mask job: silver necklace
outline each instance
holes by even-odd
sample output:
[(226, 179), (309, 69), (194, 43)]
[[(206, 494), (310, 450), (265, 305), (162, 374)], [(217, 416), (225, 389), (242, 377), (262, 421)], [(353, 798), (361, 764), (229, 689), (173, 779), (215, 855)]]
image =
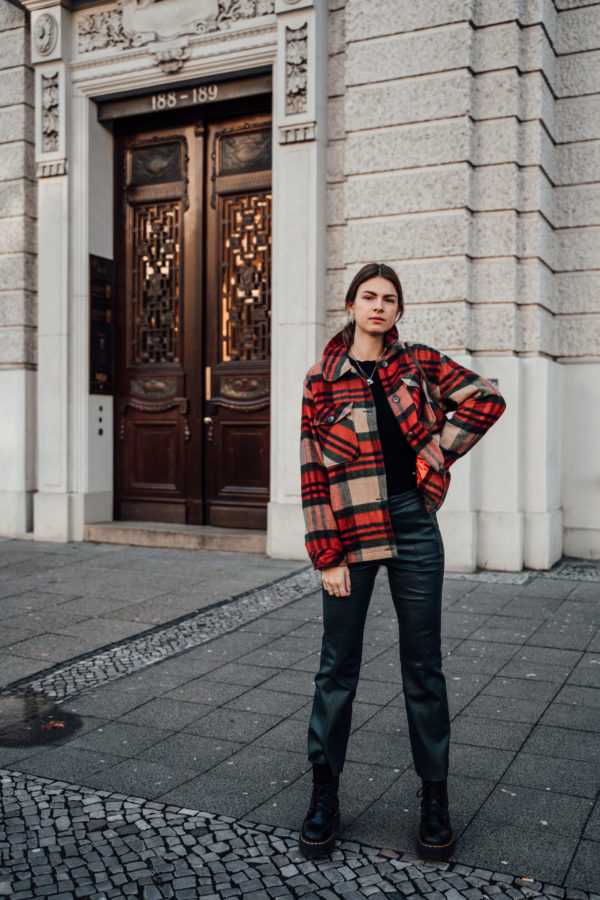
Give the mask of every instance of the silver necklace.
[(354, 357), (350, 357), (358, 370), (360, 374), (364, 379), (368, 385), (373, 385), (373, 378), (375, 371), (377, 367), (377, 359), (374, 363), (374, 366), (372, 371), (371, 376), (368, 376), (362, 368), (359, 362)]

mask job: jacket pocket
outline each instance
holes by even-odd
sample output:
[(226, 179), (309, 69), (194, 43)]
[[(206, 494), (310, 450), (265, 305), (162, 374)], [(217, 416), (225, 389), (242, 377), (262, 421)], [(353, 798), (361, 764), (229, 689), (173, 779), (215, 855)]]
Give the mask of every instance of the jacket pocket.
[(334, 405), (319, 409), (315, 418), (315, 426), (318, 438), (322, 450), (324, 466), (328, 467), (351, 462), (360, 455), (360, 449), (352, 417), (352, 403)]

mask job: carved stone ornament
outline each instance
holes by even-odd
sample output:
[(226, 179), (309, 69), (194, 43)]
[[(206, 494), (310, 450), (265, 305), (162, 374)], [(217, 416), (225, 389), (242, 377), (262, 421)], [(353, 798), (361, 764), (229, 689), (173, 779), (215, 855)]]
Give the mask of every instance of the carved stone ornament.
[(150, 51), (155, 64), (166, 74), (173, 74), (179, 71), (190, 55), (190, 50), (186, 43), (181, 43), (162, 46), (161, 45), (153, 47)]
[(59, 135), (59, 72), (47, 76), (42, 73), (41, 80), (41, 107), (42, 153), (58, 151)]
[(290, 115), (305, 112), (307, 108), (307, 68), (308, 46), (308, 24), (304, 22), (302, 26), (294, 29), (287, 26), (285, 31), (286, 39), (286, 115)]
[(106, 48), (123, 49), (142, 46), (157, 41), (167, 41), (187, 35), (199, 35), (227, 28), (236, 21), (272, 14), (274, 10), (274, 0), (119, 0), (117, 8), (113, 10), (89, 14), (78, 19), (78, 52), (85, 53)]
[(67, 174), (67, 159), (57, 159), (40, 162), (37, 163), (37, 179), (52, 177), (62, 176)]
[(279, 131), (279, 144), (288, 144), (312, 141), (316, 139), (316, 122), (311, 122), (304, 124), (281, 127)]
[(40, 56), (47, 56), (51, 54), (56, 47), (58, 36), (58, 24), (53, 15), (45, 13), (38, 17), (33, 30), (33, 40), (35, 49)]

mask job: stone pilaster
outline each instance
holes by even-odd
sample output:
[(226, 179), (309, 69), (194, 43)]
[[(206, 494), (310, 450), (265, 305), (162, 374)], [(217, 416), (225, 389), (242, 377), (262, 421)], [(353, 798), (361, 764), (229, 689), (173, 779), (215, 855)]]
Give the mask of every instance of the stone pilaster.
[(325, 250), (322, 238), (325, 226), (325, 155), (326, 143), (325, 92), (327, 12), (323, 3), (310, 0), (277, 0), (278, 53), (274, 74), (274, 140), (277, 144), (273, 166), (273, 298), (272, 324), (271, 499), (268, 512), (268, 553), (280, 557), (297, 557), (302, 551), (304, 530), (300, 502), (299, 446), (301, 391), (304, 375), (321, 351), (323, 334)]
[(29, 23), (25, 11), (5, 1), (0, 7), (0, 398), (0, 534), (18, 536), (30, 530), (32, 521), (32, 495), (35, 483), (35, 398), (37, 357), (36, 342), (37, 311), (36, 276), (37, 215), (34, 158), (34, 112), (33, 77), (29, 48)]
[(32, 57), (35, 67), (35, 87), (36, 95), (35, 138), (38, 185), (38, 213), (40, 240), (38, 257), (39, 301), (38, 328), (38, 396), (37, 427), (39, 438), (37, 448), (38, 487), (34, 499), (34, 531), (37, 539), (63, 541), (78, 537), (73, 530), (72, 446), (72, 392), (70, 381), (72, 358), (69, 341), (71, 324), (70, 293), (70, 243), (72, 236), (70, 216), (68, 100), (69, 96), (70, 14), (59, 4), (50, 3), (32, 10)]

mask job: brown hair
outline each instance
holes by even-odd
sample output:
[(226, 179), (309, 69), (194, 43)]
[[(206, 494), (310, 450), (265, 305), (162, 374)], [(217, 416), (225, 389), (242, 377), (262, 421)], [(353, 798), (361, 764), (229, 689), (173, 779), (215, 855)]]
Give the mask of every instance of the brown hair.
[[(348, 312), (349, 305), (354, 302), (361, 284), (372, 278), (380, 276), (390, 281), (396, 289), (398, 297), (398, 320), (402, 317), (404, 310), (404, 304), (401, 284), (398, 276), (394, 269), (384, 263), (371, 262), (363, 266), (356, 274), (349, 285), (345, 298), (345, 308)], [(348, 321), (342, 330), (341, 334), (346, 347), (350, 348), (354, 340), (355, 321)]]

